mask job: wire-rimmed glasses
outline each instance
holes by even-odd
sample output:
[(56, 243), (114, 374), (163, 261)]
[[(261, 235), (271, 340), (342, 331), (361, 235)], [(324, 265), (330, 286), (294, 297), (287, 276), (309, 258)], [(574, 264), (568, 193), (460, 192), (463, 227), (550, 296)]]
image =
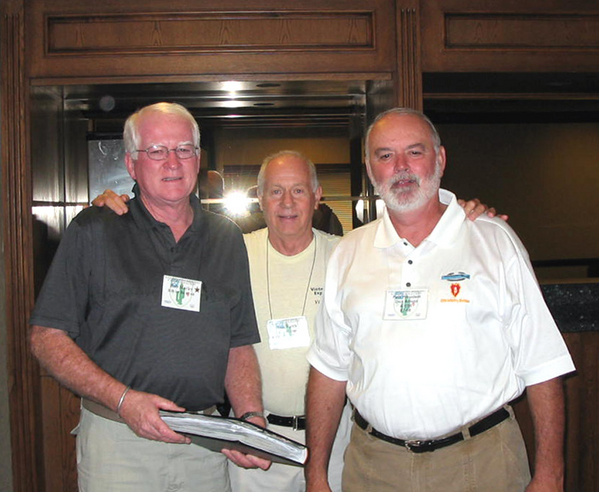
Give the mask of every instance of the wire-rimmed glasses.
[(197, 155), (198, 148), (191, 144), (182, 144), (173, 149), (169, 149), (163, 145), (153, 145), (144, 150), (142, 149), (136, 149), (135, 152), (145, 152), (150, 159), (157, 161), (162, 161), (168, 159), (169, 152), (175, 152), (178, 159), (188, 159)]

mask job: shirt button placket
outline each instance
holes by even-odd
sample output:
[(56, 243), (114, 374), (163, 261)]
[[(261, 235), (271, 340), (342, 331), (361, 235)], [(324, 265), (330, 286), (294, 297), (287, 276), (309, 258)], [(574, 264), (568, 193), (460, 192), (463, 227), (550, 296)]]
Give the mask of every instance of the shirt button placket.
[[(413, 265), (413, 260), (410, 259), (406, 261), (409, 266)], [(411, 282), (406, 282), (406, 287), (409, 288), (411, 287)], [(411, 275), (411, 268), (407, 268), (408, 271)]]

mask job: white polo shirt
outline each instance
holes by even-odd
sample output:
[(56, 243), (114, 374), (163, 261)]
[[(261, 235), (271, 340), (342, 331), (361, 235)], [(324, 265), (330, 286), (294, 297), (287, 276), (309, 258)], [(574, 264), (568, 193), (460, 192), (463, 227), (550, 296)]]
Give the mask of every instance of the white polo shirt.
[(546, 307), (524, 247), (514, 232), (504, 221), (483, 216), (473, 222), (467, 219), (453, 194), (440, 189), (441, 201), (449, 205), (432, 233), (416, 248), (398, 236), (386, 211), (382, 218), (349, 233), (339, 243), (328, 264), (323, 305), (316, 322), (316, 337), (307, 359), (319, 371), (335, 380), (347, 380), (347, 395), (358, 410), (377, 430), (395, 437), (409, 439), (431, 439), (450, 433), (469, 422), (490, 413), (521, 394), (526, 386), (542, 382), (574, 370), (574, 365), (559, 331)]

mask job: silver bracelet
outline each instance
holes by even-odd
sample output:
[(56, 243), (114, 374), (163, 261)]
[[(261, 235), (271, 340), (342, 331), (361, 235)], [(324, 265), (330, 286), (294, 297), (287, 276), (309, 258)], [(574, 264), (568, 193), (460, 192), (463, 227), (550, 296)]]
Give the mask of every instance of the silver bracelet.
[(246, 421), (254, 417), (259, 417), (263, 419), (265, 419), (265, 418), (262, 412), (255, 411), (251, 411), (243, 414), (240, 418), (240, 420)]
[(123, 404), (125, 398), (130, 389), (132, 389), (128, 385), (122, 394), (119, 401), (117, 405), (116, 412), (119, 417), (120, 417), (120, 411)]

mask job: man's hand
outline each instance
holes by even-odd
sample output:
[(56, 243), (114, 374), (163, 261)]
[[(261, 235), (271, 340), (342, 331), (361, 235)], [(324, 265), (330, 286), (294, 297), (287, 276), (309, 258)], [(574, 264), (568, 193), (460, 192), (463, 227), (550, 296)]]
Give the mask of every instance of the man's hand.
[(504, 220), (508, 221), (508, 215), (502, 214), (497, 214), (495, 208), (491, 207), (487, 207), (487, 205), (481, 203), (479, 199), (474, 199), (467, 201), (462, 199), (458, 199), (458, 203), (463, 207), (465, 212), (467, 216), (470, 220), (474, 220), (484, 213), (485, 213), (490, 217), (494, 217), (496, 216)]
[(153, 394), (133, 390), (129, 390), (126, 395), (120, 409), (120, 416), (131, 429), (140, 437), (153, 440), (174, 443), (189, 444), (191, 441), (189, 437), (174, 432), (159, 416), (159, 410), (177, 411), (181, 412), (186, 410), (169, 400)]
[(222, 452), (227, 458), (237, 465), (244, 468), (259, 468), (263, 470), (267, 470), (270, 467), (271, 463), (269, 460), (263, 459), (250, 454), (245, 454), (239, 451), (235, 450), (231, 450), (223, 449)]
[[(259, 468), (266, 470), (270, 467), (271, 463), (270, 461), (250, 454), (245, 454), (236, 450), (224, 449), (220, 451), (230, 460), (237, 465), (244, 468)], [(247, 421), (262, 427), (266, 427), (266, 420), (262, 417), (253, 417)]]
[(102, 194), (97, 196), (92, 202), (92, 205), (99, 207), (107, 206), (118, 215), (122, 215), (128, 213), (129, 210), (127, 204), (130, 200), (129, 196), (125, 194), (121, 195), (117, 195), (113, 190), (107, 189)]

